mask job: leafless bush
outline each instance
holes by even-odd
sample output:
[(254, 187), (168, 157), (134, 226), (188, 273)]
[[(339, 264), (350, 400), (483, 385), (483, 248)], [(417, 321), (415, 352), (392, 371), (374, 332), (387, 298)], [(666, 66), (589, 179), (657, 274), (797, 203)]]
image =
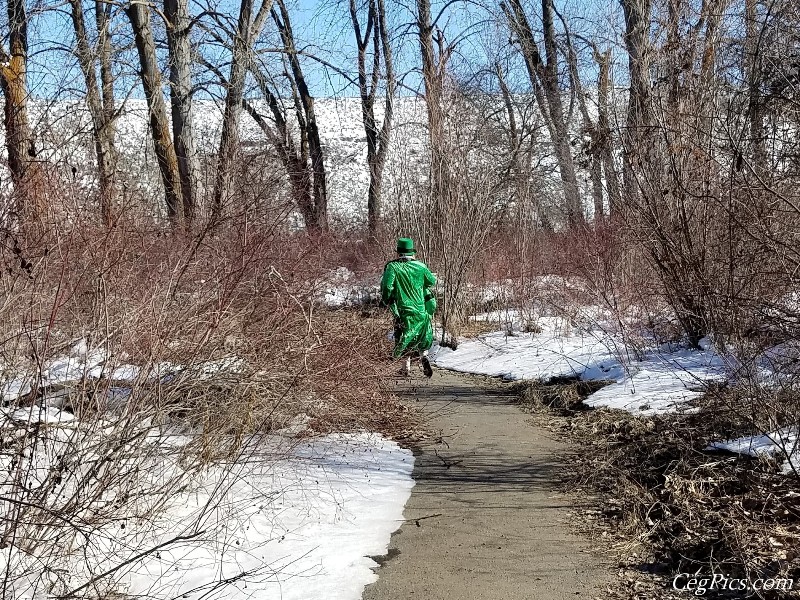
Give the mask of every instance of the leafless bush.
[[(575, 471), (569, 477), (569, 489), (587, 493), (600, 500), (589, 512), (597, 516), (595, 523), (618, 555), (621, 566), (628, 567), (640, 578), (642, 571), (661, 575), (667, 580), (682, 572), (721, 573), (733, 578), (785, 577), (796, 579), (800, 565), (795, 549), (798, 537), (798, 515), (794, 507), (795, 482), (778, 471), (779, 461), (765, 455), (758, 459), (706, 451), (710, 441), (739, 433), (751, 425), (750, 410), (760, 411), (738, 391), (724, 386), (711, 390), (692, 414), (643, 417), (609, 409), (581, 411), (580, 400), (597, 388), (587, 382), (544, 386), (537, 384), (523, 390), (522, 403), (535, 411), (541, 411), (542, 422), (561, 435), (567, 435), (584, 446), (575, 455)], [(755, 592), (753, 597), (796, 598), (796, 593), (786, 589), (784, 594)]]
[[(143, 230), (124, 220), (108, 231), (84, 224), (54, 228), (39, 246), (20, 247), (8, 231), (2, 248), (1, 359), (3, 371), (0, 459), (1, 495), (0, 544), (5, 550), (2, 579), (4, 598), (34, 588), (59, 597), (74, 594), (105, 597), (131, 560), (170, 544), (147, 534), (147, 523), (156, 523), (165, 507), (212, 468), (230, 469), (258, 451), (257, 440), (269, 432), (300, 427), (306, 434), (364, 427), (389, 431), (404, 415), (392, 411), (392, 400), (376, 397), (376, 378), (369, 376), (377, 341), (374, 325), (335, 322), (315, 302), (316, 280), (327, 265), (324, 239), (311, 244), (273, 230), (250, 227), (245, 219), (215, 237)], [(107, 563), (119, 523), (135, 523), (142, 535), (128, 539), (116, 562)], [(200, 533), (198, 528), (174, 535), (174, 543)], [(109, 570), (97, 571), (101, 558)]]
[(449, 89), (446, 95), (449, 106), (447, 123), (440, 129), (444, 138), (438, 141), (440, 149), (445, 148), (447, 166), (438, 177), (448, 192), (436, 198), (437, 189), (431, 181), (421, 196), (423, 200), (405, 207), (399, 214), (398, 228), (417, 237), (424, 255), (440, 280), (439, 293), (439, 316), (442, 328), (442, 341), (453, 345), (457, 344), (459, 329), (469, 315), (465, 292), (478, 258), (487, 247), (488, 238), (499, 212), (500, 202), (500, 185), (491, 156), (491, 146), (482, 141), (488, 130), (486, 124), (456, 89)]

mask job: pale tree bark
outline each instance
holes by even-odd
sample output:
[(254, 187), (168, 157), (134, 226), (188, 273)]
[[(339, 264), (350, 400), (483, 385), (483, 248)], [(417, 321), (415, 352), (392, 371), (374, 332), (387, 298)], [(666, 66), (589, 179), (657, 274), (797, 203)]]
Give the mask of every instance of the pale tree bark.
[(451, 50), (445, 47), (443, 35), (433, 23), (430, 0), (417, 0), (416, 5), (417, 10), (416, 21), (421, 60), (428, 125), (428, 131), (430, 150), (430, 178), (432, 243), (442, 238), (442, 222), (451, 206), (450, 183), (450, 166), (448, 162), (445, 134), (445, 119), (443, 103), (444, 81), (447, 63)]
[(253, 46), (272, 7), (272, 0), (263, 0), (258, 11), (254, 16), (254, 0), (241, 0), (238, 22), (231, 49), (231, 62), (230, 73), (227, 79), (227, 89), (218, 157), (213, 200), (212, 219), (216, 221), (221, 218), (225, 207), (230, 204), (233, 191), (233, 167), (240, 144), (238, 129), (240, 121), (246, 78), (252, 60)]
[(582, 120), (582, 133), (589, 135), (590, 140), (586, 151), (589, 161), (589, 171), (592, 188), (592, 194), (594, 210), (594, 221), (596, 225), (603, 222), (605, 214), (604, 201), (604, 191), (602, 177), (601, 141), (598, 124), (594, 122), (589, 112), (583, 87), (578, 69), (578, 59), (568, 24), (561, 14), (557, 13), (565, 31), (566, 38), (567, 60), (572, 91), (577, 100), (578, 107)]
[(589, 166), (595, 212), (595, 221), (598, 222), (605, 217), (605, 205), (604, 196), (608, 196), (608, 215), (613, 214), (619, 208), (620, 198), (618, 175), (613, 158), (613, 136), (609, 121), (610, 49), (602, 54), (595, 43), (590, 40), (577, 36), (591, 47), (594, 59), (598, 67), (598, 77), (597, 81), (598, 99), (597, 103), (598, 115), (596, 122), (592, 120), (587, 107), (584, 93), (578, 70), (577, 58), (566, 21), (560, 16), (567, 34), (568, 58), (573, 88), (577, 91), (579, 106), (584, 123), (584, 131), (590, 135), (590, 141), (588, 151), (590, 162)]
[(140, 76), (148, 106), (150, 130), (162, 180), (165, 190), (165, 204), (168, 217), (174, 225), (183, 225), (183, 198), (181, 188), (181, 180), (177, 157), (170, 133), (170, 124), (163, 95), (160, 69), (157, 61), (149, 8), (145, 3), (137, 2), (129, 5), (125, 10), (132, 26), (140, 62)]
[(229, 203), (232, 191), (232, 165), (239, 142), (238, 129), (249, 54), (251, 50), (251, 36), (253, 5), (253, 0), (241, 0), (237, 29), (232, 46), (232, 60), (224, 109), (214, 193), (212, 218), (215, 221), (222, 217), (223, 208)]
[(23, 228), (39, 223), (46, 209), (42, 195), (43, 190), (38, 189), (39, 171), (28, 114), (27, 66), (28, 58), (28, 36), (25, 0), (7, 0), (9, 34), (9, 49), (0, 48), (0, 84), (4, 97), (4, 119), (8, 164), (15, 193), (17, 218)]
[[(367, 145), (367, 162), (370, 174), (367, 203), (368, 211), (368, 224), (370, 232), (375, 234), (379, 226), (381, 215), (381, 197), (383, 173), (392, 127), (394, 94), (396, 86), (391, 48), (386, 23), (386, 14), (384, 0), (368, 0), (366, 23), (362, 31), (355, 0), (349, 0), (350, 14), (357, 45), (358, 79), (362, 110), (362, 117)], [(383, 122), (379, 128), (374, 110), (381, 73), (381, 64), (383, 68), (386, 84)], [(372, 45), (372, 64), (368, 69), (367, 55), (370, 44)]]
[(323, 148), (319, 132), (314, 104), (314, 99), (310, 93), (299, 58), (291, 25), (290, 17), (283, 0), (276, 0), (277, 11), (273, 8), (272, 17), (280, 33), (283, 44), (284, 57), (290, 68), (286, 70), (290, 80), (295, 108), (301, 135), (301, 154), (307, 150), (313, 176), (312, 186), (313, 194), (313, 213), (310, 221), (306, 221), (307, 228), (325, 231), (329, 229), (328, 218), (328, 195)]
[(544, 57), (540, 52), (531, 27), (520, 0), (509, 0), (510, 7), (505, 4), (501, 5), (509, 21), (510, 26), (518, 41), (526, 66), (534, 93), (551, 137), (564, 193), (565, 211), (569, 225), (575, 227), (585, 222), (569, 137), (569, 129), (564, 110), (558, 75), (558, 46), (553, 18), (554, 8), (552, 0), (542, 0), (542, 23), (544, 35)]
[[(108, 10), (111, 6), (99, 2), (95, 2), (95, 19), (98, 29), (98, 42), (95, 48), (90, 46), (81, 0), (69, 0), (73, 25), (76, 37), (76, 54), (86, 87), (86, 102), (92, 121), (92, 131), (97, 162), (101, 217), (103, 224), (109, 228), (113, 223), (113, 207), (115, 196), (115, 187), (117, 156), (115, 145), (115, 118), (113, 84), (111, 73), (111, 57), (110, 34), (108, 30)], [(100, 63), (100, 85), (97, 80), (97, 68), (98, 58)]]
[(598, 106), (597, 143), (605, 176), (606, 188), (609, 199), (609, 215), (613, 217), (619, 209), (621, 198), (618, 176), (613, 157), (613, 136), (610, 124), (609, 113), (610, 61), (611, 53), (609, 49), (601, 54), (597, 48), (593, 46), (593, 53), (594, 59), (598, 66)]
[(647, 152), (647, 139), (651, 136), (649, 131), (652, 120), (649, 106), (651, 91), (651, 85), (649, 72), (650, 64), (650, 16), (652, 9), (652, 0), (620, 0), (623, 7), (625, 22), (625, 44), (628, 55), (629, 75), (629, 96), (625, 130), (623, 138), (625, 148), (623, 164), (623, 178), (625, 203), (635, 203), (638, 196), (638, 183), (634, 169), (635, 163), (645, 161)]
[(192, 62), (192, 51), (189, 34), (191, 21), (188, 6), (188, 0), (164, 0), (164, 13), (168, 23), (166, 30), (170, 61), (170, 91), (172, 126), (172, 131), (181, 184), (181, 191), (184, 217), (187, 223), (192, 223), (196, 214), (197, 192), (199, 167), (194, 141), (191, 68)]

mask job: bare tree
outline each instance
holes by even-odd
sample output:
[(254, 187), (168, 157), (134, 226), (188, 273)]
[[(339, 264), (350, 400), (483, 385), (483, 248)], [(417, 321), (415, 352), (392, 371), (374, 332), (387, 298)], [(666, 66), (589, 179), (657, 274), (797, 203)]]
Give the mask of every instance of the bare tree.
[(290, 16), (283, 0), (275, 0), (278, 10), (272, 9), (272, 17), (279, 31), (283, 44), (283, 53), (288, 66), (286, 72), (291, 86), (296, 115), (301, 135), (301, 147), (307, 148), (311, 163), (313, 198), (312, 215), (306, 221), (307, 228), (328, 231), (328, 193), (324, 160), (324, 153), (319, 131), (313, 97), (310, 92), (303, 72), (291, 25)]
[(534, 103), (524, 95), (513, 93), (507, 79), (508, 74), (497, 60), (492, 66), (491, 72), (498, 85), (503, 102), (505, 121), (501, 126), (507, 145), (507, 163), (502, 176), (511, 191), (511, 197), (517, 207), (517, 213), (512, 218), (514, 226), (518, 226), (521, 239), (515, 241), (526, 247), (528, 238), (533, 236), (538, 225), (547, 230), (552, 230), (552, 224), (548, 216), (542, 209), (539, 196), (534, 190), (532, 181), (534, 150), (539, 133), (543, 126), (537, 110), (533, 110)]
[(441, 229), (441, 222), (450, 206), (449, 191), (450, 172), (445, 139), (445, 117), (443, 104), (444, 82), (447, 65), (452, 49), (445, 44), (443, 32), (437, 28), (432, 16), (430, 0), (416, 0), (416, 24), (420, 51), (428, 124), (428, 133), (430, 149), (430, 189), (432, 230)]
[[(319, 136), (313, 102), (304, 80), (301, 67), (291, 68), (288, 53), (297, 53), (291, 31), (280, 31), (284, 26), (285, 6), (280, 15), (272, 6), (273, 2), (264, 2), (252, 24), (249, 38), (251, 47), (248, 52), (240, 51), (269, 111), (269, 117), (265, 115), (258, 104), (245, 98), (243, 88), (240, 94), (218, 67), (202, 57), (197, 57), (201, 64), (216, 76), (219, 81), (228, 91), (225, 102), (231, 102), (231, 92), (240, 99), (239, 113), (243, 108), (262, 130), (274, 148), (287, 174), (294, 204), (299, 211), (308, 230), (327, 228), (327, 190), (321, 140)], [(297, 139), (279, 90), (279, 83), (267, 73), (267, 68), (260, 59), (261, 55), (253, 50), (252, 45), (255, 41), (255, 33), (262, 30), (265, 17), (270, 15), (275, 20), (283, 43), (288, 37), (288, 43), (281, 50), (282, 71), (281, 76), (288, 81), (291, 97), (290, 101), (297, 125)], [(226, 109), (223, 125), (223, 140), (229, 151), (235, 151), (238, 144), (234, 144), (235, 129), (232, 124), (236, 111)], [(212, 37), (224, 46), (229, 43), (214, 31), (209, 31)], [(300, 91), (303, 87), (308, 95), (305, 104), (301, 98)], [(304, 83), (298, 85), (295, 78), (297, 72)], [(246, 23), (247, 17), (240, 19), (240, 27)], [(218, 164), (224, 162), (221, 153)], [(316, 164), (312, 157), (318, 157)], [(217, 190), (223, 189), (218, 185)]]
[(9, 49), (0, 48), (0, 83), (4, 97), (4, 119), (8, 164), (15, 190), (18, 218), (23, 223), (38, 222), (44, 210), (43, 202), (36, 190), (39, 169), (36, 160), (36, 152), (28, 116), (27, 68), (28, 64), (28, 22), (24, 0), (7, 0), (9, 36)]
[(192, 223), (196, 212), (198, 177), (198, 164), (194, 141), (191, 68), (192, 62), (192, 50), (190, 40), (190, 25), (191, 21), (188, 6), (188, 0), (164, 0), (164, 14), (168, 22), (166, 30), (170, 64), (170, 88), (172, 131), (180, 179), (184, 217), (187, 223)]
[[(567, 59), (571, 84), (582, 118), (582, 132), (590, 138), (584, 149), (588, 156), (590, 180), (591, 180), (595, 223), (602, 222), (605, 212), (604, 194), (606, 190), (609, 200), (609, 214), (619, 207), (620, 196), (618, 177), (612, 155), (613, 141), (609, 118), (609, 92), (610, 78), (609, 74), (610, 52), (601, 53), (594, 42), (579, 35), (573, 35), (570, 30), (570, 25), (562, 15), (556, 11), (564, 29), (566, 39)], [(592, 119), (586, 101), (587, 97), (580, 77), (577, 52), (573, 43), (573, 36), (591, 47), (594, 60), (598, 66), (597, 95), (597, 120)]]
[(509, 176), (513, 183), (516, 198), (518, 202), (525, 194), (525, 187), (524, 183), (526, 176), (523, 158), (521, 133), (517, 125), (516, 109), (513, 99), (513, 95), (508, 85), (501, 65), (497, 61), (494, 66), (494, 71), (501, 93), (508, 123), (509, 164), (508, 169)]
[(238, 132), (247, 75), (252, 61), (253, 45), (262, 30), (264, 23), (272, 8), (272, 0), (263, 0), (258, 11), (254, 16), (254, 0), (241, 0), (238, 21), (231, 48), (231, 61), (230, 74), (227, 80), (227, 86), (220, 143), (218, 154), (212, 213), (214, 221), (222, 216), (223, 208), (229, 203), (232, 192), (232, 167), (239, 145), (239, 137)]
[(165, 204), (169, 219), (176, 225), (182, 224), (184, 215), (180, 173), (177, 156), (170, 132), (170, 124), (163, 95), (160, 68), (157, 60), (149, 7), (141, 2), (133, 2), (125, 10), (133, 30), (140, 63), (140, 75), (149, 110), (149, 124), (161, 177), (165, 191)]
[(595, 149), (599, 153), (605, 175), (606, 188), (609, 196), (609, 214), (613, 216), (620, 206), (621, 196), (617, 170), (614, 163), (613, 154), (614, 141), (609, 116), (610, 61), (611, 55), (610, 49), (602, 53), (593, 44), (593, 53), (594, 59), (598, 66), (598, 117), (595, 144)]
[(293, 134), (289, 126), (285, 110), (276, 93), (272, 89), (268, 78), (257, 66), (252, 71), (260, 91), (270, 110), (273, 125), (252, 103), (245, 100), (242, 104), (248, 113), (256, 122), (273, 145), (287, 173), (294, 203), (300, 212), (307, 228), (314, 229), (317, 222), (313, 182), (314, 176), (312, 167), (309, 161), (308, 140), (307, 131), (301, 127), (305, 122), (300, 112), (300, 143), (296, 142)]
[(630, 83), (625, 131), (623, 138), (625, 148), (623, 166), (624, 193), (627, 201), (634, 200), (638, 193), (636, 180), (633, 169), (634, 162), (645, 159), (638, 154), (648, 148), (643, 134), (647, 131), (651, 121), (649, 102), (650, 102), (651, 86), (649, 73), (650, 63), (650, 16), (652, 9), (652, 0), (621, 0), (625, 19), (625, 44), (628, 55), (628, 67)]
[[(383, 173), (392, 125), (394, 96), (396, 85), (391, 48), (386, 23), (386, 13), (384, 0), (366, 0), (366, 24), (362, 29), (355, 0), (350, 0), (349, 4), (351, 21), (354, 29), (357, 47), (358, 79), (362, 110), (362, 120), (364, 125), (367, 147), (367, 162), (370, 174), (367, 205), (369, 230), (374, 234), (378, 228), (381, 216), (381, 196)], [(381, 73), (381, 57), (386, 81), (383, 122), (379, 128), (374, 111)], [(372, 62), (371, 67), (366, 66), (370, 46), (371, 44)]]
[(571, 87), (577, 102), (582, 121), (581, 133), (589, 136), (589, 143), (585, 145), (585, 150), (588, 157), (588, 162), (594, 208), (594, 220), (596, 224), (602, 222), (604, 215), (604, 197), (601, 154), (600, 150), (598, 125), (594, 121), (589, 112), (584, 91), (579, 72), (577, 53), (572, 38), (569, 25), (560, 13), (557, 13), (562, 23), (566, 38), (567, 62)]
[(575, 226), (584, 223), (583, 212), (569, 137), (569, 131), (563, 105), (561, 87), (559, 83), (559, 54), (553, 17), (554, 13), (553, 0), (542, 0), (542, 23), (544, 35), (544, 58), (540, 51), (530, 24), (520, 0), (510, 0), (508, 4), (501, 5), (521, 51), (537, 101), (548, 128), (558, 163), (560, 176), (564, 192), (565, 210), (569, 224)]
[(666, 43), (656, 52), (650, 35), (651, 18), (649, 1), (625, 0), (626, 37), (631, 85), (624, 142), (625, 148), (625, 197), (623, 211), (626, 222), (639, 236), (655, 272), (661, 280), (664, 292), (692, 346), (697, 347), (701, 338), (711, 329), (715, 313), (725, 301), (717, 292), (725, 286), (719, 279), (719, 246), (727, 235), (726, 245), (737, 244), (737, 233), (720, 208), (723, 175), (716, 155), (715, 124), (720, 122), (720, 84), (717, 51), (720, 40), (719, 24), (728, 0), (711, 0), (702, 4), (698, 13), (689, 18), (692, 4), (685, 0), (671, 0), (666, 14)]
[[(111, 46), (109, 26), (111, 5), (96, 0), (94, 9), (98, 38), (96, 46), (92, 48), (86, 26), (81, 0), (70, 0), (72, 22), (76, 38), (76, 54), (86, 87), (86, 102), (92, 121), (92, 132), (97, 163), (101, 214), (102, 222), (108, 227), (113, 223), (113, 204), (115, 196), (115, 187), (117, 156), (115, 145), (115, 120), (114, 81), (111, 71)], [(100, 84), (97, 80), (98, 61), (100, 69)]]

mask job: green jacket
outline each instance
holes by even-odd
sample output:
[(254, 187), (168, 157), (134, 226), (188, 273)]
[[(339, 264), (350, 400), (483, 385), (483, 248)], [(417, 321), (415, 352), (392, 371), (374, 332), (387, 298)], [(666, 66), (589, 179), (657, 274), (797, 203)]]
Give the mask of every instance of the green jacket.
[(429, 289), (436, 284), (436, 279), (424, 263), (415, 259), (407, 258), (399, 258), (386, 264), (381, 283), (381, 293), (382, 303), (388, 306), (400, 326), (401, 334), (395, 341), (394, 355), (399, 357), (408, 352), (415, 352), (429, 349), (433, 340), (433, 332), (430, 313), (426, 310), (426, 300), (429, 307), (433, 305), (431, 301), (432, 295)]

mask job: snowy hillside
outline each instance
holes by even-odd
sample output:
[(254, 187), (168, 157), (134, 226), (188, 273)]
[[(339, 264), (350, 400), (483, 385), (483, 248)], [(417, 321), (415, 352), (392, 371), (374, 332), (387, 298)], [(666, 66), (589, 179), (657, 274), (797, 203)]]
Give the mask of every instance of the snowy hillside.
[[(329, 191), (329, 209), (332, 222), (339, 225), (360, 226), (366, 221), (366, 197), (369, 176), (366, 161), (366, 143), (361, 114), (360, 98), (324, 98), (314, 101), (324, 147)], [(82, 100), (50, 102), (36, 101), (30, 106), (30, 118), (34, 129), (37, 158), (46, 164), (56, 189), (62, 190), (68, 187), (76, 200), (88, 206), (95, 202), (96, 174), (90, 117)], [(390, 152), (385, 169), (384, 190), (385, 211), (391, 212), (399, 203), (413, 200), (416, 187), (426, 179), (427, 120), (424, 99), (416, 97), (402, 97), (395, 100), (395, 116)], [(161, 182), (148, 130), (146, 101), (139, 99), (128, 99), (118, 109), (116, 145), (120, 152), (118, 176), (124, 189), (124, 201), (143, 199), (151, 212), (161, 206)], [(475, 131), (484, 130), (473, 142), (484, 148), (475, 154), (490, 167), (498, 166), (496, 155), (506, 153), (506, 141), (489, 127), (490, 137), (486, 136), (486, 123), (504, 124), (504, 110), (490, 100), (487, 106), (456, 118), (453, 123)], [(195, 102), (195, 133), (197, 150), (204, 165), (212, 165), (218, 148), (223, 107), (212, 101)], [(555, 160), (550, 154), (546, 128), (538, 122), (536, 136), (537, 152), (532, 169), (539, 193), (556, 205), (560, 189)], [(242, 113), (240, 135), (246, 155), (274, 156), (274, 151), (263, 132), (247, 113)], [(202, 168), (201, 189), (208, 193), (213, 185), (212, 169)], [(573, 130), (576, 157), (581, 152), (579, 119), (575, 119)], [(588, 173), (579, 166), (579, 181), (589, 198)], [(254, 106), (267, 116), (270, 111), (260, 101), (253, 101)], [(376, 105), (376, 116), (381, 120), (383, 107), (379, 101)], [(9, 181), (4, 165), (0, 173), (4, 181)], [(279, 177), (286, 177), (276, 162), (275, 169)], [(493, 114), (491, 119), (484, 117), (481, 111)]]
[[(358, 225), (365, 220), (368, 171), (366, 164), (366, 145), (359, 98), (331, 98), (316, 100), (317, 115), (326, 156), (331, 217), (334, 222)], [(37, 157), (48, 164), (49, 171), (85, 192), (88, 198), (96, 187), (95, 162), (89, 114), (82, 101), (62, 101), (49, 103), (39, 102), (31, 106), (31, 121), (35, 132)], [(155, 203), (159, 202), (161, 185), (155, 159), (149, 138), (146, 101), (129, 98), (121, 108), (117, 123), (117, 146), (120, 151), (120, 176), (131, 195), (139, 194)], [(386, 169), (387, 186), (400, 185), (401, 175), (408, 177), (424, 152), (426, 140), (425, 109), (423, 101), (417, 98), (400, 98), (396, 100), (392, 151)], [(198, 151), (203, 159), (212, 158), (218, 148), (222, 116), (221, 106), (209, 101), (195, 103), (195, 132)], [(247, 151), (272, 153), (272, 149), (261, 129), (247, 114), (243, 112), (240, 130), (241, 139)], [(7, 171), (4, 164), (0, 176), (8, 182)], [(204, 179), (203, 184), (210, 188), (211, 182)], [(376, 112), (381, 117), (381, 106)]]

